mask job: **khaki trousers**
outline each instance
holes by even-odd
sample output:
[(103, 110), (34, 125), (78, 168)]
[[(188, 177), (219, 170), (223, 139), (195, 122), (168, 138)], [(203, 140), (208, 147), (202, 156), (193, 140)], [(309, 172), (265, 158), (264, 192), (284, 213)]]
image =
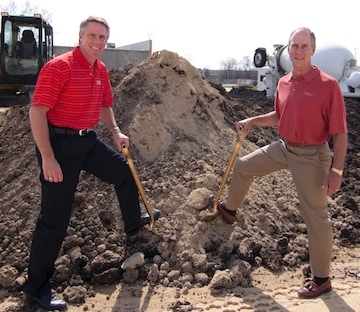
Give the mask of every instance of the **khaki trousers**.
[(327, 190), (322, 187), (324, 180), (330, 169), (332, 160), (329, 147), (327, 143), (313, 147), (296, 147), (288, 146), (282, 139), (255, 151), (246, 156), (239, 158), (235, 162), (231, 181), (228, 192), (227, 206), (230, 209), (236, 210), (241, 204), (255, 176), (263, 176), (275, 171), (283, 169), (287, 169), (291, 172), (298, 196), (301, 212), (307, 228), (309, 247), (310, 263), (313, 275), (319, 277), (328, 277), (330, 274), (330, 267), (332, 251), (333, 237), (332, 226), (327, 206)]

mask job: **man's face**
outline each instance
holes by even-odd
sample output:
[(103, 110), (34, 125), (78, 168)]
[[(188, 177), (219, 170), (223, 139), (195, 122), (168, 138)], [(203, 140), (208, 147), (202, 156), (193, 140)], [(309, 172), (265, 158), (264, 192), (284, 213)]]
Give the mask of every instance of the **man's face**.
[(306, 66), (311, 64), (311, 56), (315, 53), (315, 48), (312, 43), (310, 34), (306, 31), (301, 31), (294, 33), (292, 38), (288, 47), (288, 51), (290, 58), (292, 62), (294, 67), (301, 66)]
[(104, 50), (107, 43), (108, 37), (106, 30), (106, 27), (102, 24), (98, 22), (89, 22), (83, 29), (79, 34), (80, 49), (87, 60), (92, 63), (101, 55)]

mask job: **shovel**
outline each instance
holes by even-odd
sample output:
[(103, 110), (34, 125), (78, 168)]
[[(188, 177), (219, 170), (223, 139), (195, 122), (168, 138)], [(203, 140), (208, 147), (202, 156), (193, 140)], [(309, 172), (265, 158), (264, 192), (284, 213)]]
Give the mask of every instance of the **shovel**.
[(227, 181), (228, 177), (240, 148), (247, 134), (247, 132), (243, 132), (241, 128), (240, 130), (237, 131), (237, 140), (235, 146), (231, 155), (230, 160), (227, 166), (223, 177), (218, 190), (213, 206), (213, 211), (211, 212), (204, 210), (199, 213), (200, 220), (205, 221), (209, 221), (216, 217), (219, 213), (217, 208), (218, 202), (221, 197), (222, 192)]
[(130, 154), (130, 152), (128, 148), (124, 143), (122, 146), (122, 151), (130, 168), (132, 174), (139, 192), (143, 201), (147, 211), (150, 217), (150, 224), (149, 224), (151, 229), (154, 227), (155, 221), (150, 205), (145, 192), (134, 165), (134, 163)]

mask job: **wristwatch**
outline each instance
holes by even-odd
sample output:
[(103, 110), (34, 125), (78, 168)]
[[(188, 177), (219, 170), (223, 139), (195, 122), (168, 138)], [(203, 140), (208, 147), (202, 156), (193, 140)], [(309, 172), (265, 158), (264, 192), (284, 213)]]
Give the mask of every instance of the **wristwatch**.
[(335, 172), (336, 173), (341, 176), (343, 175), (343, 170), (338, 169), (333, 167), (331, 167), (331, 171)]

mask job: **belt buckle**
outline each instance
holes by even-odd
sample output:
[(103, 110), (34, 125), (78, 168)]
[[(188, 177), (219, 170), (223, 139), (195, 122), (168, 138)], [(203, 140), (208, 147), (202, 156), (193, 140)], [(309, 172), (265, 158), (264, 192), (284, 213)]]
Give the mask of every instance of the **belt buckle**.
[(78, 131), (79, 136), (83, 136), (87, 134), (88, 133), (88, 129), (82, 129)]

